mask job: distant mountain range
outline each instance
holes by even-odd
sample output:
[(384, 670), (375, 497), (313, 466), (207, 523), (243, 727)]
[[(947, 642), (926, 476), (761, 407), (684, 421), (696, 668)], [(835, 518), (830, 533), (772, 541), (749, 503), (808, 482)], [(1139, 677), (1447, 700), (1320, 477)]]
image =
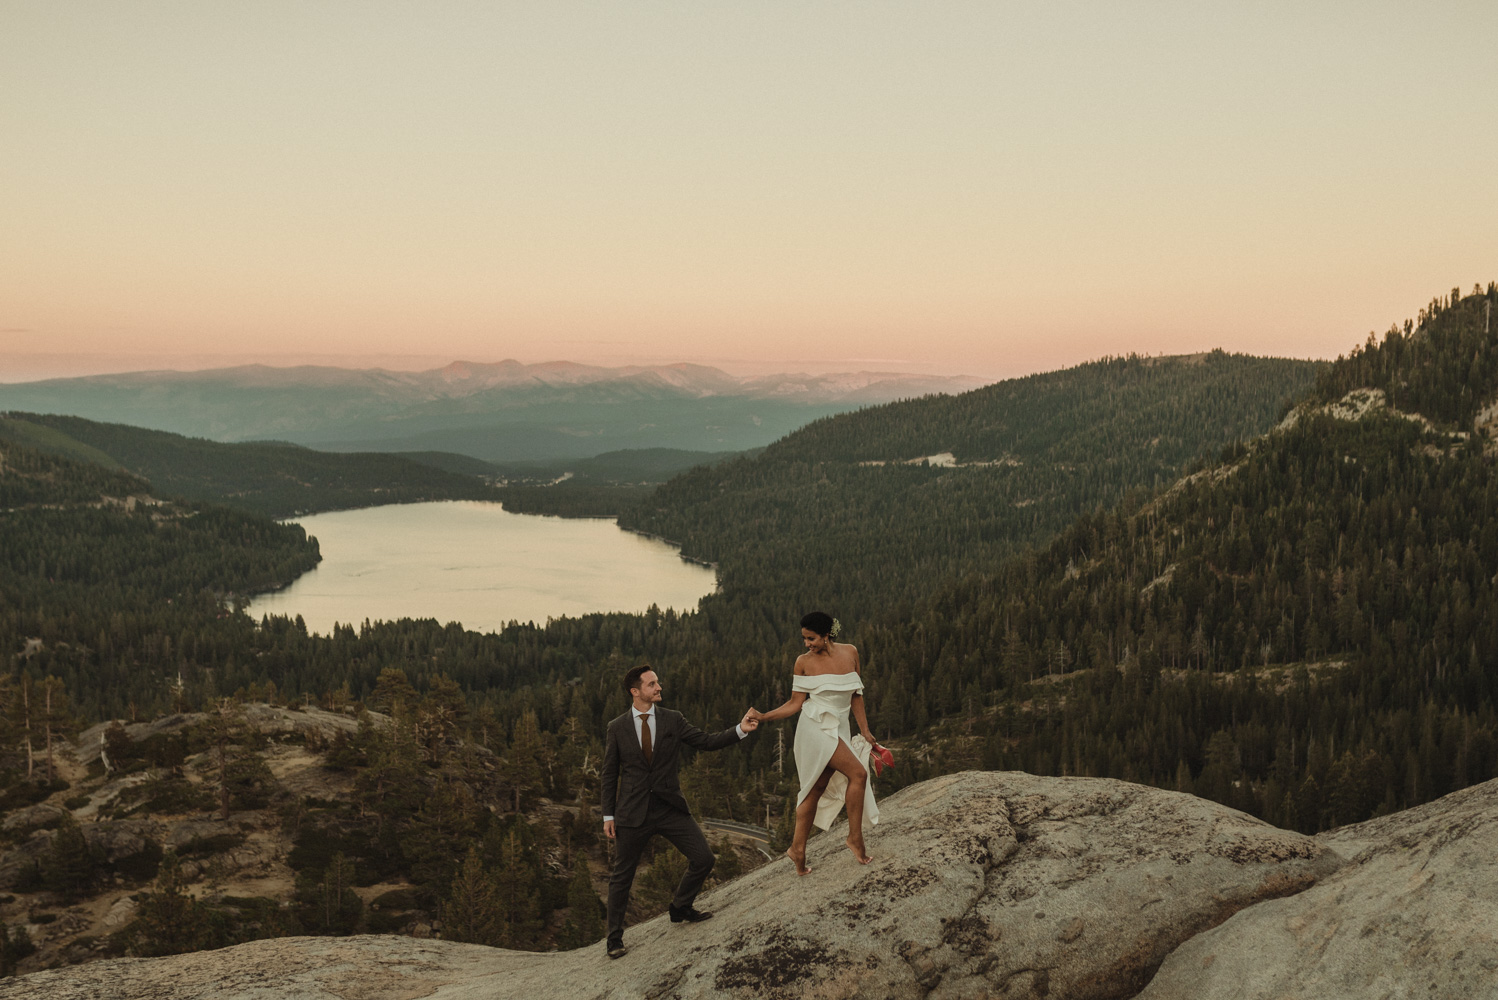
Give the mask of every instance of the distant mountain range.
[(421, 373), (308, 366), (283, 368), (254, 365), (194, 372), (154, 371), (0, 385), (0, 410), (74, 415), (224, 441), (279, 440), (337, 451), (454, 452), (489, 461), (528, 461), (582, 458), (625, 448), (673, 448), (715, 452), (759, 448), (820, 417), (904, 398), (968, 391), (986, 383), (982, 378), (870, 372), (736, 377), (713, 367), (685, 364), (609, 368), (561, 361), (529, 365), (511, 360), (490, 364), (459, 362)]

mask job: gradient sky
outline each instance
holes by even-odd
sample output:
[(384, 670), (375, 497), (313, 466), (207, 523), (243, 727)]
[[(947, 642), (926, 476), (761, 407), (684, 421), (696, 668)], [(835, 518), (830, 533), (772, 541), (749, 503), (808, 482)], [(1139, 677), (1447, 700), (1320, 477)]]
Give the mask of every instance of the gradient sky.
[(0, 381), (97, 370), (310, 360), (423, 368), (449, 360), (701, 361), (739, 370), (875, 367), (1009, 376), (1129, 351), (1157, 354), (1213, 349), (1328, 358), (1415, 312), (1434, 295), (1498, 279), (1498, 4), (1491, 3), (619, 3), (0, 2)]

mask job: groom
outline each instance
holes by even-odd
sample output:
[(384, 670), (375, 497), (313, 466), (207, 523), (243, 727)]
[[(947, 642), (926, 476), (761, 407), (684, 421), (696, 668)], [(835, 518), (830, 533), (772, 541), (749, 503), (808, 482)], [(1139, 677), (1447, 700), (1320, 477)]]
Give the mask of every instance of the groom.
[(623, 685), (633, 701), (631, 709), (608, 724), (603, 768), (601, 800), (605, 835), (617, 840), (616, 863), (611, 877), (607, 908), (608, 930), (606, 949), (611, 960), (626, 954), (622, 936), (630, 889), (642, 852), (653, 835), (661, 834), (686, 856), (689, 864), (668, 910), (672, 922), (706, 920), (712, 914), (695, 909), (693, 903), (716, 859), (681, 793), (678, 778), (679, 748), (683, 744), (699, 750), (715, 750), (734, 744), (758, 727), (758, 722), (747, 717), (736, 727), (716, 734), (706, 734), (686, 721), (680, 713), (658, 707), (662, 697), (660, 680), (651, 668), (642, 664), (624, 674)]

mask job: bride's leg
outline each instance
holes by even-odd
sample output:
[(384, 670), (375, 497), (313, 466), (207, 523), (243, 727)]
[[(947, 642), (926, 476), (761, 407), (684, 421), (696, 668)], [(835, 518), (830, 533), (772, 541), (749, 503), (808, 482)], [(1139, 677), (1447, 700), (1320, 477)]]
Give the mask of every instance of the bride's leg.
[(849, 825), (849, 833), (846, 843), (861, 864), (868, 864), (872, 859), (866, 852), (862, 829), (867, 772), (845, 743), (840, 741), (830, 763), (830, 767), (844, 774), (849, 782), (845, 792), (845, 803)]
[(791, 858), (796, 867), (798, 875), (808, 874), (811, 870), (805, 866), (806, 845), (814, 819), (818, 802), (834, 772), (833, 768), (827, 767), (823, 772), (806, 797), (798, 804), (795, 814), (795, 825), (792, 844), (786, 855)]

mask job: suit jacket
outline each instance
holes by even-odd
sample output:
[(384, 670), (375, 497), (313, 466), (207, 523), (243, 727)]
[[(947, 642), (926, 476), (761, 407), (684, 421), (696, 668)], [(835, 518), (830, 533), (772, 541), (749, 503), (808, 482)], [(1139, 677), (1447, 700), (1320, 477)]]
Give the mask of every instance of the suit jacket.
[(612, 721), (607, 728), (606, 747), (602, 773), (601, 807), (603, 816), (613, 816), (619, 826), (639, 826), (645, 823), (651, 795), (656, 795), (685, 812), (690, 810), (680, 790), (678, 775), (681, 745), (700, 750), (716, 750), (740, 742), (734, 727), (715, 734), (707, 734), (688, 723), (681, 714), (656, 705), (652, 730), (652, 761), (647, 763), (636, 732), (632, 708)]

